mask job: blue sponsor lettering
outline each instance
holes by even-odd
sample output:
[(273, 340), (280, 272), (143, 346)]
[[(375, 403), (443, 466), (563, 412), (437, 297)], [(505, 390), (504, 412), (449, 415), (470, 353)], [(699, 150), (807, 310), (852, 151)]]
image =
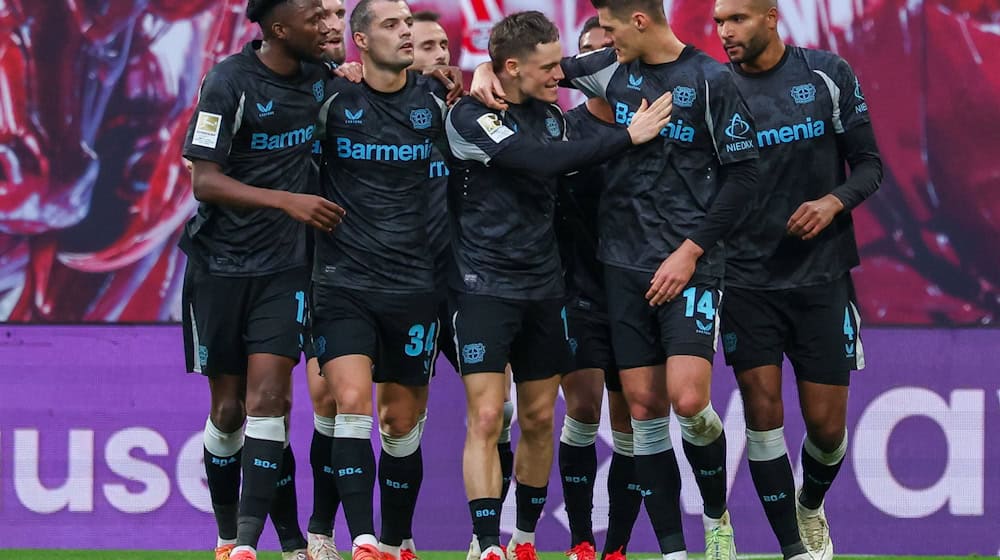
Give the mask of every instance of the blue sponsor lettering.
[[(672, 122), (668, 123), (660, 132), (660, 136), (687, 143), (693, 142), (695, 137), (695, 130), (692, 126), (685, 125), (683, 120), (679, 119), (676, 123)], [(621, 102), (617, 102), (615, 106), (615, 117), (616, 123), (628, 126), (635, 114), (627, 105)]]
[(757, 136), (757, 142), (759, 147), (764, 147), (812, 139), (824, 136), (826, 131), (825, 122), (821, 120), (814, 121), (808, 117), (805, 122), (786, 126), (758, 131)]
[(315, 130), (315, 126), (311, 125), (307, 127), (272, 135), (265, 133), (254, 133), (251, 137), (251, 150), (266, 151), (270, 151), (294, 147), (308, 142), (312, 142)]
[(429, 139), (422, 144), (402, 145), (374, 144), (354, 143), (349, 138), (337, 137), (337, 158), (364, 161), (397, 161), (406, 162), (424, 160), (430, 160), (432, 152), (432, 145)]
[(429, 177), (431, 179), (446, 177), (450, 176), (450, 170), (444, 161), (435, 161), (430, 164), (430, 168)]

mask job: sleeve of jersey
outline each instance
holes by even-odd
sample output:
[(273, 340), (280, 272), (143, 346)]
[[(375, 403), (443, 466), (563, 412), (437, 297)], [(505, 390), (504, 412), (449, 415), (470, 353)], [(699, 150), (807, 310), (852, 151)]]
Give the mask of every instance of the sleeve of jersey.
[(865, 123), (848, 130), (843, 134), (838, 136), (838, 142), (841, 153), (844, 153), (851, 171), (849, 178), (844, 183), (833, 190), (832, 194), (838, 198), (844, 205), (846, 210), (853, 210), (878, 190), (883, 176), (883, 167), (877, 145), (874, 131), (871, 123)]
[(577, 89), (584, 93), (587, 97), (607, 99), (607, 90), (612, 78), (620, 65), (617, 60), (614, 49), (606, 48), (601, 50), (570, 57), (563, 58), (561, 64), (565, 77), (560, 83), (561, 86)]
[(825, 65), (828, 71), (815, 70), (826, 84), (830, 92), (833, 103), (832, 112), (832, 122), (836, 133), (841, 134), (863, 124), (870, 123), (868, 107), (863, 94), (859, 80), (848, 63), (840, 57), (834, 57), (832, 64)]
[(741, 213), (753, 198), (758, 184), (758, 161), (754, 158), (725, 165), (721, 172), (722, 185), (707, 214), (695, 232), (689, 239), (706, 251), (728, 235), (736, 223)]
[(474, 111), (458, 107), (450, 113), (447, 122), (448, 138), (451, 152), (458, 160), (475, 161), (495, 167), (499, 167), (537, 175), (558, 175), (605, 160), (627, 149), (631, 144), (630, 136), (625, 129), (611, 131), (607, 135), (575, 141), (553, 142), (546, 144), (519, 133), (504, 125), (496, 113), (488, 110)]
[(714, 143), (719, 161), (724, 165), (757, 158), (756, 132), (752, 115), (728, 71), (724, 71), (705, 81), (706, 95), (706, 122)]
[(227, 77), (213, 70), (206, 77), (202, 85), (196, 110), (189, 124), (184, 147), (184, 156), (191, 160), (205, 160), (225, 165), (228, 159), (233, 139), (241, 122), (245, 97)]

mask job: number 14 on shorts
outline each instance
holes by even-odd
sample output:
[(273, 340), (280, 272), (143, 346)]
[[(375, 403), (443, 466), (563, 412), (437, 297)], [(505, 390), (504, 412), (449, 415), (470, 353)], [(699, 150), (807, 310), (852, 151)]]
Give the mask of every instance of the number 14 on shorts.
[(689, 318), (695, 318), (696, 314), (704, 316), (705, 322), (696, 317), (697, 329), (699, 333), (706, 334), (711, 334), (714, 330), (714, 322), (716, 315), (716, 302), (714, 298), (714, 290), (710, 289), (703, 289), (700, 298), (698, 296), (698, 289), (695, 287), (689, 287), (682, 292), (682, 296), (685, 300), (685, 316)]

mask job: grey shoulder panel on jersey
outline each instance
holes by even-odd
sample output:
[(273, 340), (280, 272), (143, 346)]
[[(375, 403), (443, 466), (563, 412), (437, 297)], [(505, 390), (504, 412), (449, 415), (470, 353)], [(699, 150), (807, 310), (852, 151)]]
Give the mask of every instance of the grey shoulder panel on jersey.
[(323, 140), (326, 136), (326, 132), (329, 109), (334, 100), (339, 96), (339, 92), (338, 92), (331, 95), (322, 105), (317, 119), (316, 137)]
[(445, 125), (448, 142), (453, 155), (459, 160), (476, 161), (488, 165), (491, 159), (487, 153), (473, 143), (468, 140), (458, 131), (453, 122), (455, 111), (450, 111), (445, 120)]
[(832, 106), (832, 115), (831, 119), (836, 133), (842, 135), (845, 131), (841, 117), (840, 102), (841, 90), (832, 78), (825, 72), (814, 68), (813, 72), (820, 76), (826, 85), (831, 94)]

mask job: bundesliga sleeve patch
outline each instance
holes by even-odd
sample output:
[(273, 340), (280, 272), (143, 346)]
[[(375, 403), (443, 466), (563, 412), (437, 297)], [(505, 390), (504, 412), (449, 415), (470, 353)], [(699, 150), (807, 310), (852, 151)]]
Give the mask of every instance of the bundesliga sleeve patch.
[(213, 149), (216, 149), (222, 120), (221, 115), (202, 111), (199, 113), (192, 139), (192, 145)]
[(505, 139), (513, 135), (514, 131), (502, 124), (500, 118), (495, 114), (491, 113), (487, 113), (478, 118), (477, 122), (486, 134), (496, 143), (500, 143)]

